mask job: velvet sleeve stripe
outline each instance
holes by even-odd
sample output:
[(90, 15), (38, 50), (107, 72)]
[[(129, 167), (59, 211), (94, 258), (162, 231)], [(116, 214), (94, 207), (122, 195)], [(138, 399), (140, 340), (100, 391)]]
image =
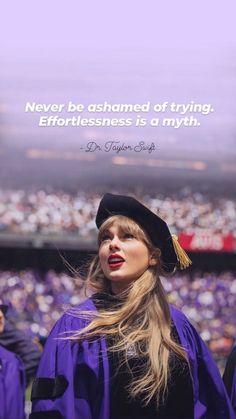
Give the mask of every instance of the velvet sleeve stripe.
[(41, 411), (35, 412), (30, 414), (29, 419), (64, 419), (64, 416), (57, 410), (52, 410), (48, 411)]
[(54, 399), (58, 398), (62, 396), (66, 390), (68, 386), (68, 381), (63, 375), (59, 375), (54, 378), (44, 378), (40, 377), (35, 379), (33, 383), (31, 395), (31, 401), (36, 400), (45, 399), (43, 400), (50, 399)]

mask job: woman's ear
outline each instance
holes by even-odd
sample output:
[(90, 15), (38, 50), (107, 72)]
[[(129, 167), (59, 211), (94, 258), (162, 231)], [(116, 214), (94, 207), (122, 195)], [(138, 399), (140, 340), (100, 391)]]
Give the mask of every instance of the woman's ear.
[(152, 266), (158, 265), (157, 264), (157, 255), (153, 254), (151, 254), (149, 261), (149, 265)]
[(160, 249), (157, 248), (155, 251), (151, 252), (150, 256), (149, 263), (150, 266), (154, 266), (157, 265), (160, 257), (161, 252)]

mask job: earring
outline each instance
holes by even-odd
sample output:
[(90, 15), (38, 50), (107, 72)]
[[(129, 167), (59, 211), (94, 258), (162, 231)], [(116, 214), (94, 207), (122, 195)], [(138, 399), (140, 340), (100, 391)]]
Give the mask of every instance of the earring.
[(157, 262), (153, 259), (150, 261), (150, 266), (152, 266), (156, 265)]

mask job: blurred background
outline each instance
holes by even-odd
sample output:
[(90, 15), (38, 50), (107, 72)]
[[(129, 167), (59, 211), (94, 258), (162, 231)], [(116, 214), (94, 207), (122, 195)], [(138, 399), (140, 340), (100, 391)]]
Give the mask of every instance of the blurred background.
[[(182, 309), (194, 324), (210, 348), (221, 369), (236, 337), (235, 309), (236, 305), (236, 124), (235, 120), (236, 66), (236, 44), (233, 1), (227, 2), (227, 7), (212, 1), (193, 4), (186, 1), (172, 2), (120, 2), (116, 5), (104, 0), (98, 3), (70, 1), (66, 6), (55, 1), (35, 3), (29, 1), (11, 2), (4, 5), (0, 30), (5, 41), (0, 53), (0, 180), (0, 292), (3, 299), (11, 305), (10, 315), (19, 328), (31, 336), (45, 340), (49, 331), (66, 307), (79, 303), (81, 299), (81, 279), (70, 273), (67, 262), (83, 275), (82, 267), (96, 251), (96, 230), (94, 219), (99, 201), (106, 191), (133, 195), (165, 219), (193, 260), (193, 266), (187, 272), (177, 272), (174, 277), (162, 280), (171, 302)], [(167, 128), (146, 126), (121, 128), (109, 127), (38, 127), (39, 114), (25, 113), (26, 102), (47, 103), (66, 103), (71, 100), (75, 103), (134, 103), (190, 102), (211, 104), (215, 112), (199, 116), (200, 127)], [(135, 144), (140, 141), (154, 142), (157, 148), (152, 154), (124, 152), (85, 153), (82, 149), (90, 140), (102, 144), (109, 140)]]

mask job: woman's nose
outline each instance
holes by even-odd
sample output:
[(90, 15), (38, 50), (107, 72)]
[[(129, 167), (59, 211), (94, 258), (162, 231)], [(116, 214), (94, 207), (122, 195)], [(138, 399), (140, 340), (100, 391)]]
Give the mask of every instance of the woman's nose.
[(119, 240), (118, 237), (114, 236), (110, 242), (109, 246), (110, 250), (114, 249), (114, 248), (118, 249), (116, 248), (120, 248)]

